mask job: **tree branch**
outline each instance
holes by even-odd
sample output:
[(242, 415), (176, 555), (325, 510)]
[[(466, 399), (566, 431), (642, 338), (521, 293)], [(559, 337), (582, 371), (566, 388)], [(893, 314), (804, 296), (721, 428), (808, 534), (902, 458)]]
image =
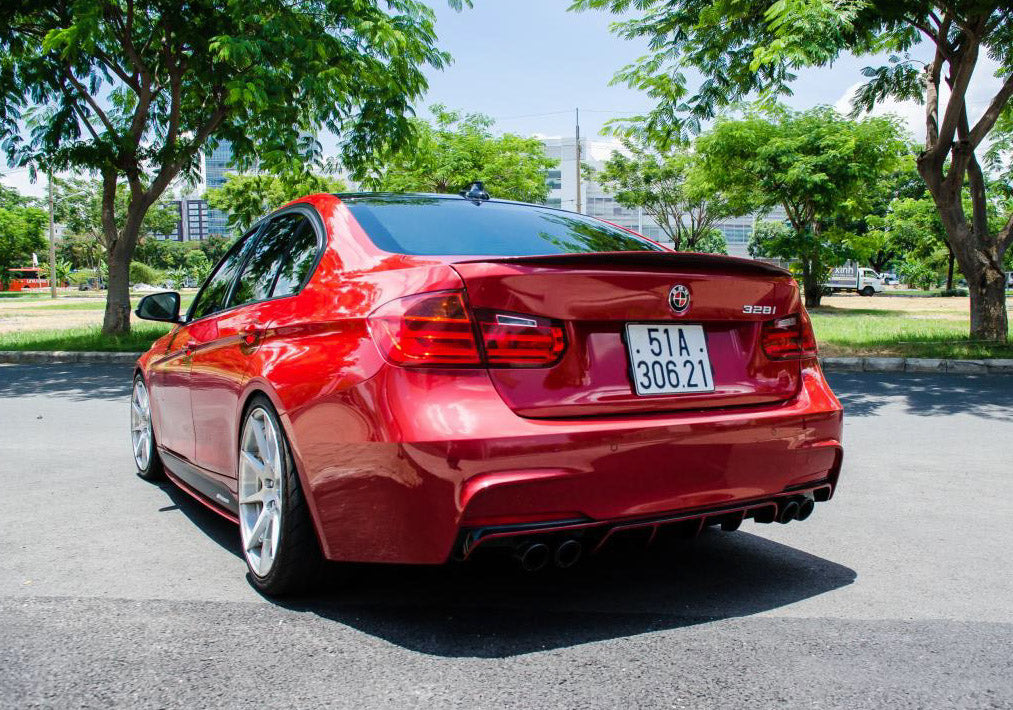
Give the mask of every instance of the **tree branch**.
[(1013, 244), (1013, 215), (1011, 215), (1002, 229), (997, 236), (999, 254), (1004, 254)]
[(63, 67), (65, 76), (75, 88), (80, 95), (84, 97), (87, 102), (103, 124), (108, 132), (114, 136), (119, 137), (113, 125), (107, 116), (91, 95), (86, 89), (74, 76), (72, 71), (68, 66)]
[(973, 147), (977, 147), (993, 127), (1013, 95), (1013, 75), (1009, 75), (1003, 85), (991, 101), (988, 108), (969, 133), (968, 138)]
[(950, 96), (939, 130), (939, 138), (933, 151), (945, 153), (951, 145), (961, 114), (965, 107), (966, 91), (977, 61), (979, 47), (976, 41), (971, 41), (967, 47), (962, 48), (958, 54), (959, 60), (954, 73), (953, 63), (950, 62), (951, 76), (948, 80), (951, 89)]

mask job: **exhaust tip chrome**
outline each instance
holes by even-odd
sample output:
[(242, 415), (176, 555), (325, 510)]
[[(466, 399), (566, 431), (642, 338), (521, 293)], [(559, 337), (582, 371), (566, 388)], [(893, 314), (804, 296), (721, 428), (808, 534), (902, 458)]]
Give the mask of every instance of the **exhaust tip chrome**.
[(560, 543), (556, 549), (554, 557), (554, 561), (557, 567), (564, 569), (574, 566), (581, 558), (583, 551), (583, 545), (578, 541), (571, 538)]
[(796, 515), (796, 520), (801, 521), (806, 520), (813, 513), (815, 506), (815, 501), (811, 498), (806, 497), (799, 505), (799, 509)]
[(782, 524), (786, 524), (795, 519), (798, 515), (800, 506), (798, 502), (794, 500), (788, 500), (780, 509), (778, 517), (778, 522)]
[(529, 543), (520, 547), (515, 555), (522, 569), (528, 572), (535, 572), (544, 568), (550, 560), (551, 556), (551, 552), (548, 546), (543, 543)]

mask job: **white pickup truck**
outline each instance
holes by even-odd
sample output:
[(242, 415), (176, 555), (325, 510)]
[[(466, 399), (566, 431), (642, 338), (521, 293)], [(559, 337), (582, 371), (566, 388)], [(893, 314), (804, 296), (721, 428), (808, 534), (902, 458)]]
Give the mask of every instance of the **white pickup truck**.
[(883, 291), (885, 287), (884, 279), (872, 269), (860, 267), (852, 261), (842, 266), (834, 269), (824, 288), (831, 292), (844, 291), (854, 291), (863, 296), (872, 296)]

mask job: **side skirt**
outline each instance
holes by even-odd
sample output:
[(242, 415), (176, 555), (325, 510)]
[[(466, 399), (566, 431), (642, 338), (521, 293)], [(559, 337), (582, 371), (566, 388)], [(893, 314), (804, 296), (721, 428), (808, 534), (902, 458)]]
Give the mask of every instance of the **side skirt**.
[(172, 481), (185, 492), (190, 494), (216, 512), (233, 521), (238, 523), (238, 502), (234, 494), (225, 486), (219, 482), (204, 475), (199, 467), (165, 450), (160, 448), (159, 452)]

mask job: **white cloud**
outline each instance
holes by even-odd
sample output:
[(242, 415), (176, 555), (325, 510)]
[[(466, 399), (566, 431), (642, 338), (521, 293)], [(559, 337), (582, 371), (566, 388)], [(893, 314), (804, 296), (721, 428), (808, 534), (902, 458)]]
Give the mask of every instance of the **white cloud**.
[[(994, 75), (999, 65), (988, 56), (983, 56), (980, 60), (966, 93), (969, 120), (972, 126), (982, 114), (1001, 85), (1001, 80)], [(923, 141), (925, 134), (925, 107), (913, 101), (901, 101), (889, 98), (875, 105), (869, 115), (879, 116), (894, 115), (902, 120), (916, 140)], [(857, 90), (865, 82), (857, 82), (848, 88), (835, 104), (835, 110), (847, 115), (852, 110), (851, 102)], [(944, 111), (949, 97), (949, 91), (944, 82), (940, 89), (939, 111)]]

